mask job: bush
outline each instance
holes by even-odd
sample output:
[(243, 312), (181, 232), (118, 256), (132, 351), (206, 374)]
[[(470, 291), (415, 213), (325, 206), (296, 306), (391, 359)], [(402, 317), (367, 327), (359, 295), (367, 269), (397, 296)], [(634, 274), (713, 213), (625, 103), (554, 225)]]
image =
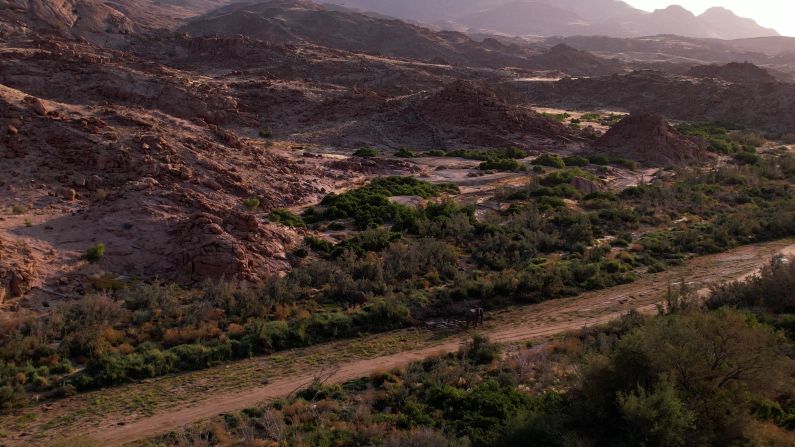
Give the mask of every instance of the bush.
[(638, 165), (636, 161), (622, 158), (614, 158), (612, 161), (613, 164), (617, 166), (625, 168), (631, 170), (636, 170)]
[(268, 217), (270, 221), (294, 228), (301, 228), (306, 227), (306, 225), (302, 218), (296, 215), (288, 210), (284, 209), (274, 209)]
[(445, 155), (449, 157), (456, 157), (468, 159), (485, 161), (497, 159), (512, 159), (516, 160), (525, 158), (527, 155), (523, 150), (513, 147), (515, 148), (497, 149), (493, 149), (486, 151), (465, 150), (461, 149), (447, 152)]
[(270, 139), (274, 137), (272, 130), (268, 129), (264, 129), (259, 131), (259, 135), (261, 138)]
[(576, 177), (581, 177), (592, 180), (595, 179), (594, 175), (578, 168), (574, 168), (572, 169), (568, 169), (551, 173), (547, 175), (540, 180), (541, 185), (551, 187), (563, 184), (569, 184)]
[(751, 152), (742, 151), (735, 154), (734, 159), (741, 163), (746, 164), (757, 164), (761, 159), (757, 153)]
[(310, 236), (305, 237), (305, 241), (311, 249), (324, 254), (331, 254), (334, 250), (335, 245), (327, 240), (314, 237)]
[(380, 153), (377, 149), (373, 148), (361, 148), (353, 153), (353, 156), (358, 157), (377, 157), (381, 154)]
[(500, 359), (502, 350), (501, 346), (499, 344), (491, 343), (487, 337), (478, 334), (473, 336), (471, 341), (468, 344), (465, 351), (465, 357), (474, 363), (480, 365), (489, 364)]
[(591, 154), (587, 157), (590, 163), (601, 166), (605, 166), (609, 164), (610, 160), (608, 156), (603, 154)]
[(244, 207), (252, 211), (253, 211), (259, 208), (261, 204), (260, 200), (256, 198), (249, 198), (243, 200), (242, 203)]
[(587, 166), (590, 162), (587, 157), (580, 156), (574, 155), (576, 156), (570, 156), (565, 158), (564, 161), (565, 165), (571, 167), (580, 167)]
[(566, 165), (563, 159), (559, 156), (555, 154), (543, 154), (535, 159), (532, 163), (534, 165), (544, 166), (556, 168), (565, 168)]
[(388, 199), (395, 196), (418, 196), (424, 198), (434, 197), (446, 192), (457, 191), (457, 187), (451, 184), (433, 184), (421, 181), (413, 177), (382, 177), (374, 180), (364, 187), (348, 191), (339, 195), (331, 194), (325, 197), (321, 203), (327, 208), (321, 214), (315, 213), (305, 214), (304, 219), (308, 222), (353, 218), (358, 229), (365, 229), (379, 226), (390, 222), (399, 225), (417, 217), (417, 211), (403, 205), (394, 203)]
[(484, 170), (518, 171), (522, 171), (526, 170), (526, 166), (523, 164), (513, 159), (491, 159), (480, 164), (479, 169)]
[(570, 114), (566, 112), (557, 114), (545, 112), (540, 115), (548, 119), (559, 122), (563, 122), (567, 119), (571, 117), (571, 115)]
[(27, 401), (24, 390), (21, 386), (3, 385), (5, 386), (0, 386), (0, 414), (7, 414), (24, 406)]
[(416, 153), (404, 148), (402, 148), (397, 151), (396, 150), (395, 156), (401, 158), (413, 158), (417, 156), (417, 154)]
[(85, 257), (88, 261), (93, 262), (97, 262), (101, 260), (104, 256), (106, 252), (106, 247), (104, 243), (100, 243), (88, 248), (85, 253)]

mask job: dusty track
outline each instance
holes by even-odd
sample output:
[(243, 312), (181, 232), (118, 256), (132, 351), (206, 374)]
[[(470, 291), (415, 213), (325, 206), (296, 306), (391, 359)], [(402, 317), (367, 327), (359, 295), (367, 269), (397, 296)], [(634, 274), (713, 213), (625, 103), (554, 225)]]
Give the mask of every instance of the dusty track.
[[(144, 415), (139, 413), (125, 414), (120, 411), (101, 414), (93, 421), (71, 417), (58, 424), (57, 414), (103, 398), (133, 399), (134, 393), (150, 388), (149, 392), (167, 393), (162, 384), (143, 383), (117, 389), (97, 392), (72, 402), (61, 403), (38, 416), (51, 418), (49, 422), (41, 419), (29, 429), (38, 442), (54, 437), (87, 434), (104, 446), (123, 445), (154, 436), (220, 413), (242, 409), (270, 399), (287, 395), (322, 376), (331, 382), (340, 382), (396, 367), (439, 353), (458, 350), (466, 334), (461, 333), (440, 338), (421, 330), (421, 340), (408, 340), (402, 348), (399, 342), (392, 354), (384, 355), (374, 352), (368, 359), (366, 353), (357, 358), (345, 358), (341, 349), (348, 341), (337, 342), (295, 352), (296, 359), (312, 358), (313, 362), (304, 362), (292, 372), (277, 376), (265, 385), (252, 383), (249, 376), (252, 366), (263, 365), (267, 357), (180, 376), (178, 382), (163, 380), (175, 393), (202, 383), (203, 393), (190, 399), (178, 399), (154, 407)], [(646, 276), (632, 284), (570, 298), (507, 310), (492, 314), (484, 332), (496, 342), (513, 342), (538, 339), (611, 321), (632, 308), (648, 313), (655, 312), (655, 304), (662, 298), (669, 283), (684, 278), (694, 287), (702, 289), (721, 282), (738, 279), (752, 274), (778, 253), (795, 256), (795, 244), (790, 240), (743, 247), (723, 254), (697, 258), (684, 265), (663, 273)], [(33, 438), (29, 436), (24, 439), (0, 439), (8, 445), (29, 445)], [(391, 334), (381, 334), (369, 338), (386, 340)]]

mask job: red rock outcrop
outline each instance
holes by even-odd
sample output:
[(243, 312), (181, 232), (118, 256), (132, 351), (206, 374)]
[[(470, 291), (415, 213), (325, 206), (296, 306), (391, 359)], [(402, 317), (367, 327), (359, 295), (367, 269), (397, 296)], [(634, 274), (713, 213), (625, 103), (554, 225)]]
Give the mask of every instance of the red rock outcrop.
[(668, 165), (678, 165), (704, 161), (709, 157), (703, 144), (694, 139), (684, 136), (669, 124), (660, 116), (652, 114), (632, 114), (623, 119), (595, 142), (594, 146), (598, 151), (637, 161), (645, 164), (661, 166)]

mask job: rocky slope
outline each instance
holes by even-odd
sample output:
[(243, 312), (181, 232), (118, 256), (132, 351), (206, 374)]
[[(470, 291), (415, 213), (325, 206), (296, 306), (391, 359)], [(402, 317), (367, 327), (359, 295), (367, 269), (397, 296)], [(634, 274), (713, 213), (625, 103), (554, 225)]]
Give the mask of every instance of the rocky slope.
[(342, 8), (330, 8), (305, 0), (271, 0), (266, 2), (233, 4), (194, 19), (180, 30), (195, 36), (236, 36), (241, 35), (277, 44), (289, 44), (310, 43), (341, 50), (429, 61), (442, 64), (453, 63), (499, 67), (510, 65), (517, 66), (527, 66), (526, 60), (522, 56), (528, 51), (518, 48), (512, 48), (498, 44), (487, 47), (476, 42), (461, 33), (449, 32), (440, 33), (401, 21), (364, 14)]
[[(560, 124), (541, 117), (529, 108), (507, 102), (481, 83), (465, 81), (457, 81), (437, 89), (404, 96), (385, 99), (372, 98), (367, 101), (358, 101), (356, 118), (342, 121), (343, 125), (338, 125), (341, 131), (312, 136), (339, 145), (357, 145), (368, 141), (373, 145), (396, 148), (403, 147), (422, 149), (490, 148), (514, 146), (530, 150), (545, 150), (564, 147), (568, 144), (577, 144), (582, 140), (572, 130)], [(338, 107), (346, 109), (351, 105), (337, 103)], [(332, 113), (340, 108), (323, 107)]]
[(628, 115), (595, 142), (594, 148), (600, 152), (637, 161), (646, 165), (656, 166), (683, 165), (704, 161), (708, 158), (705, 145), (700, 141), (686, 137), (679, 132), (658, 115), (645, 113)]
[[(155, 64), (144, 64), (122, 52), (99, 51), (89, 44), (51, 41), (49, 47), (5, 48), (0, 59), (0, 156), (8, 167), (0, 181), (6, 193), (0, 204), (3, 210), (19, 210), (0, 222), (0, 238), (26, 243), (34, 253), (45, 288), (67, 294), (74, 292), (72, 278), (102, 271), (136, 277), (157, 277), (190, 283), (210, 277), (226, 277), (253, 280), (290, 266), (285, 255), (298, 237), (295, 233), (268, 224), (264, 217), (270, 209), (315, 200), (333, 187), (334, 173), (323, 167), (288, 158), (259, 140), (234, 132), (234, 123), (246, 123), (246, 114), (236, 109), (236, 100), (216, 92), (193, 75)], [(80, 259), (85, 251), (100, 242), (106, 245), (106, 256), (92, 266)], [(256, 210), (245, 209), (243, 199), (258, 198), (262, 206)]]
[(738, 84), (776, 84), (778, 80), (766, 70), (748, 62), (740, 63), (735, 62), (724, 65), (717, 65), (695, 66), (688, 71), (686, 75), (698, 78), (703, 78), (716, 79)]
[(774, 134), (781, 134), (795, 131), (795, 85), (783, 83), (765, 84), (735, 84), (721, 80), (696, 78), (651, 71), (638, 71), (634, 73), (591, 78), (565, 79), (558, 82), (530, 82), (521, 84), (527, 100), (537, 103), (575, 109), (616, 109), (634, 112), (653, 112), (672, 119), (695, 121), (716, 121), (765, 131)]
[(186, 19), (226, 4), (232, 0), (116, 0), (112, 2), (97, 0), (0, 0), (0, 37), (14, 35), (31, 33), (45, 33), (67, 38), (83, 38), (105, 45), (116, 44), (127, 39), (131, 34), (161, 29), (173, 29)]
[(535, 46), (506, 43), (490, 37), (477, 41), (461, 33), (448, 31), (439, 32), (397, 20), (366, 14), (343, 8), (322, 5), (306, 0), (271, 0), (262, 2), (233, 4), (196, 18), (180, 29), (192, 36), (202, 37), (219, 36), (230, 38), (242, 36), (276, 45), (299, 45), (312, 44), (343, 51), (428, 62), (435, 65), (450, 65), (497, 68), (514, 67), (519, 69), (555, 71), (569, 75), (600, 75), (619, 72), (626, 66), (615, 60), (605, 59), (568, 47), (544, 48)]

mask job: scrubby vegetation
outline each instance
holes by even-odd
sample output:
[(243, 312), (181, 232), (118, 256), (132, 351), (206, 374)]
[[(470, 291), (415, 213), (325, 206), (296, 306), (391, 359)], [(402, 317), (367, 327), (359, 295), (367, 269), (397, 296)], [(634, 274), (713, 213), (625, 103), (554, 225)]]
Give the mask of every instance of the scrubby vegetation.
[(404, 148), (402, 148), (395, 152), (395, 156), (401, 158), (413, 158), (417, 156), (418, 155), (414, 152)]
[(559, 156), (555, 154), (550, 154), (546, 153), (548, 154), (543, 154), (532, 161), (534, 165), (544, 166), (556, 168), (565, 168), (566, 164), (563, 159)]
[[(631, 312), (620, 320), (600, 328), (591, 328), (535, 346), (499, 346), (478, 335), (458, 353), (434, 357), (408, 366), (338, 385), (315, 383), (292, 398), (230, 414), (144, 444), (149, 447), (192, 446), (195, 440), (207, 440), (215, 446), (218, 439), (274, 442), (282, 445), (411, 446), (559, 446), (602, 445), (633, 446), (756, 445), (787, 446), (795, 439), (795, 365), (791, 338), (745, 311), (716, 304), (741, 289), (754, 305), (762, 302), (776, 279), (795, 282), (795, 270), (776, 263), (757, 279), (715, 290), (709, 300), (717, 309), (704, 311), (685, 289), (676, 299), (681, 305), (653, 318)], [(793, 289), (780, 286), (773, 291), (792, 301)], [(776, 306), (763, 308), (762, 312), (778, 315)]]
[(353, 154), (353, 156), (360, 157), (377, 157), (380, 155), (380, 151), (374, 148), (363, 148), (356, 150)]
[[(286, 275), (269, 278), (256, 287), (241, 288), (223, 282), (187, 290), (161, 283), (145, 284), (133, 283), (61, 305), (47, 318), (5, 322), (0, 341), (0, 376), (6, 411), (32, 392), (53, 396), (214, 365), (226, 361), (341, 338), (413, 325), (434, 317), (452, 315), (475, 302), (490, 309), (514, 303), (532, 303), (633, 281), (640, 274), (662, 270), (691, 256), (722, 251), (739, 245), (795, 235), (795, 206), (792, 189), (794, 166), (791, 155), (778, 155), (756, 165), (730, 166), (714, 170), (683, 169), (664, 172), (659, 178), (617, 194), (601, 192), (586, 195), (571, 186), (573, 177), (594, 178), (589, 171), (579, 168), (557, 169), (525, 187), (501, 191), (498, 198), (506, 208), (476, 217), (475, 207), (451, 200), (455, 187), (396, 176), (377, 179), (363, 187), (326, 198), (302, 218), (279, 211), (272, 213), (272, 220), (307, 225), (306, 245), (295, 252), (293, 270)], [(358, 229), (341, 242), (317, 233), (339, 222)], [(429, 200), (416, 208), (393, 202), (394, 196), (415, 196)]]
[(91, 262), (97, 262), (101, 260), (105, 255), (106, 249), (106, 245), (103, 243), (97, 243), (87, 249), (84, 255), (85, 259)]
[(259, 208), (261, 204), (260, 200), (257, 198), (247, 198), (242, 201), (243, 206), (248, 209), (252, 211), (253, 211)]
[(479, 168), (482, 170), (489, 170), (512, 171), (523, 171), (527, 169), (526, 165), (523, 164), (513, 159), (495, 158), (496, 159), (491, 159), (480, 164)]
[(434, 185), (409, 177), (387, 177), (374, 180), (368, 186), (350, 191), (339, 195), (331, 194), (323, 199), (320, 210), (313, 208), (307, 211), (304, 216), (305, 221), (312, 223), (327, 220), (343, 219), (352, 218), (360, 229), (365, 229), (384, 224), (405, 221), (412, 218), (413, 210), (405, 206), (390, 201), (390, 197), (401, 196), (418, 196), (424, 198), (429, 198), (448, 192), (456, 192), (457, 188), (451, 184)]
[(755, 164), (761, 160), (756, 150), (764, 144), (766, 140), (761, 136), (753, 132), (734, 130), (729, 126), (723, 125), (716, 123), (686, 123), (678, 126), (677, 129), (681, 132), (685, 134), (703, 139), (708, 145), (710, 151), (717, 153), (731, 156), (740, 163)]
[(572, 117), (568, 112), (560, 113), (553, 113), (545, 112), (540, 114), (542, 116), (550, 120), (559, 122), (563, 122)]
[(296, 215), (290, 211), (285, 209), (274, 209), (268, 217), (270, 221), (294, 228), (302, 228), (306, 226), (306, 225), (302, 218)]

